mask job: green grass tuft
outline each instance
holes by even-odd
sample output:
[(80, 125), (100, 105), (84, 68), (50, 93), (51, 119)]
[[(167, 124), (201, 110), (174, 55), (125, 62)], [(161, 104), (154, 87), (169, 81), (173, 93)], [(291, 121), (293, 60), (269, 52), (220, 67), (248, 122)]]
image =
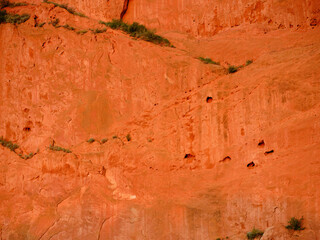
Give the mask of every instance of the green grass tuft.
[(1, 0), (0, 3), (0, 8), (10, 7), (11, 8), (22, 6), (26, 6), (29, 4), (27, 3), (23, 2), (13, 3), (9, 2), (11, 1), (5, 0)]
[(132, 24), (128, 24), (123, 22), (123, 21), (115, 19), (114, 18), (111, 22), (107, 22), (99, 21), (100, 24), (103, 24), (111, 28), (116, 30), (120, 30), (128, 34), (132, 37), (141, 39), (145, 41), (151, 42), (155, 44), (172, 47), (174, 46), (169, 42), (169, 40), (158, 35), (153, 31), (152, 30), (148, 30), (145, 26), (136, 22)]
[(66, 4), (61, 4), (46, 0), (43, 0), (44, 3), (52, 4), (56, 7), (58, 7), (62, 8), (66, 10), (70, 13), (74, 15), (82, 17), (86, 17), (87, 19), (87, 16), (85, 14), (78, 12), (75, 11), (75, 9), (70, 7)]
[(26, 155), (23, 157), (21, 158), (28, 160), (26, 159), (31, 159), (34, 155), (34, 153), (30, 152), (32, 153), (30, 153), (27, 155)]
[(11, 141), (6, 140), (2, 137), (0, 137), (0, 143), (2, 146), (7, 148), (14, 152), (15, 152), (16, 149), (19, 148), (19, 145), (16, 144), (11, 142)]
[(247, 60), (245, 65), (247, 66), (253, 63), (253, 60)]
[(26, 14), (19, 15), (17, 14), (11, 14), (6, 12), (6, 10), (0, 10), (0, 24), (3, 23), (20, 24), (26, 22), (30, 17), (30, 15)]
[(63, 27), (69, 30), (74, 31), (75, 31), (75, 28), (67, 24), (66, 24), (61, 27)]
[(42, 27), (47, 23), (43, 22), (38, 24), (37, 23), (36, 27)]
[(72, 151), (68, 149), (67, 149), (57, 146), (50, 145), (49, 148), (50, 150), (55, 151), (62, 151), (66, 153), (72, 153)]
[(206, 64), (211, 64), (220, 65), (220, 63), (218, 62), (213, 61), (211, 58), (208, 58), (198, 57), (199, 60)]
[(60, 24), (59, 26), (60, 19), (58, 18), (53, 21), (50, 21), (49, 24), (51, 24), (56, 28), (62, 27), (61, 26)]
[(88, 143), (92, 143), (96, 140), (93, 138), (91, 138), (87, 140)]
[(237, 72), (239, 68), (239, 67), (232, 65), (231, 64), (228, 68), (228, 73), (232, 74), (233, 73)]
[(303, 217), (300, 219), (298, 219), (294, 217), (292, 217), (288, 222), (289, 225), (286, 226), (287, 229), (298, 230), (303, 230), (306, 228), (302, 228), (302, 223)]
[(95, 34), (97, 34), (106, 32), (108, 30), (106, 28), (100, 29), (96, 28), (98, 29), (89, 29)]
[(109, 139), (105, 138), (101, 140), (101, 144), (103, 144), (107, 142), (108, 140)]
[(87, 30), (80, 30), (76, 32), (77, 34), (82, 35), (83, 35), (89, 31)]
[(259, 237), (263, 236), (264, 232), (258, 229), (253, 228), (252, 231), (247, 233), (247, 238), (250, 240), (252, 240), (258, 237)]

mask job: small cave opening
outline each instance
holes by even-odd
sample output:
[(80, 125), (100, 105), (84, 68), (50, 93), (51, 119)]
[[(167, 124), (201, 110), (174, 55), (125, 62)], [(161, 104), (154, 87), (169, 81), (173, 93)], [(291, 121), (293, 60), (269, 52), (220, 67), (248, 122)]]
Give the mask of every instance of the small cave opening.
[(192, 158), (196, 157), (192, 154), (187, 153), (189, 154), (185, 154), (184, 158), (186, 159), (187, 158)]
[(220, 162), (223, 162), (231, 160), (231, 157), (229, 156), (224, 157), (221, 161), (220, 159)]
[(247, 167), (250, 167), (248, 168), (253, 167), (255, 166), (255, 163), (253, 161), (249, 163), (248, 162)]
[(211, 103), (213, 100), (213, 98), (211, 97), (207, 97), (206, 101), (207, 103)]
[(263, 154), (267, 155), (275, 152), (273, 151), (275, 150), (269, 150), (271, 151), (267, 151)]
[(264, 140), (260, 140), (262, 141), (259, 141), (258, 146), (260, 147), (264, 147), (265, 145), (265, 144)]
[(35, 24), (34, 22), (34, 27), (37, 27), (38, 25), (38, 16), (36, 15), (34, 16), (34, 20)]
[(30, 132), (31, 130), (31, 128), (29, 127), (25, 127), (24, 126), (23, 131)]

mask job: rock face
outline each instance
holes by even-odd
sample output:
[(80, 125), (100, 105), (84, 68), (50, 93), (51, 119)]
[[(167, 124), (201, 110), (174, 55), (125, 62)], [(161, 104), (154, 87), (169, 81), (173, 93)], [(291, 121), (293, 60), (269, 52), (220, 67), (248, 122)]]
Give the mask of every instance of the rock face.
[[(194, 36), (210, 36), (214, 35), (222, 30), (237, 27), (243, 24), (262, 23), (274, 29), (290, 29), (311, 28), (319, 25), (320, 19), (320, 9), (318, 0), (301, 0), (297, 1), (293, 0), (263, 0), (243, 0), (239, 1), (231, 0), (160, 0), (97, 0), (93, 1), (87, 0), (57, 0), (57, 2), (68, 3), (92, 17), (111, 20), (113, 18), (117, 19), (123, 16), (125, 21), (137, 21), (151, 27), (159, 30), (184, 32)], [(32, 0), (40, 4), (41, 0)], [(122, 11), (128, 9), (127, 11)]]
[[(89, 16), (82, 18), (52, 4), (30, 1), (29, 5), (5, 9), (14, 14), (30, 13), (31, 18), (21, 25), (0, 24), (0, 136), (20, 146), (14, 152), (0, 144), (0, 239), (140, 239), (235, 239), (246, 239), (246, 233), (255, 227), (266, 232), (262, 239), (320, 239), (320, 234), (320, 170), (320, 53), (319, 4), (315, 1), (248, 1), (242, 2), (222, 1), (130, 1), (123, 20), (141, 22), (151, 27), (157, 27), (177, 48), (163, 47), (130, 37), (119, 31), (108, 29), (102, 33), (88, 32), (82, 35), (79, 31), (105, 28), (97, 21), (119, 18), (124, 6), (124, 1), (69, 1), (69, 6)], [(290, 231), (285, 228), (289, 219), (303, 216), (303, 231)], [(205, 64), (196, 57), (210, 57), (221, 65)], [(228, 74), (228, 64), (243, 65), (234, 74)], [(61, 151), (54, 151), (49, 145), (59, 147)], [(60, 27), (51, 25), (58, 18)], [(77, 29), (71, 31), (66, 24)], [(47, 23), (39, 28), (38, 23)]]

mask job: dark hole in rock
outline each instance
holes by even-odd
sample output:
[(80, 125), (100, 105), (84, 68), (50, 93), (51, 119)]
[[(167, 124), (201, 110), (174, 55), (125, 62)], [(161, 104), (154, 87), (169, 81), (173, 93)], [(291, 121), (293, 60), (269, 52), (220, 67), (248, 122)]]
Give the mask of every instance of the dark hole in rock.
[(258, 144), (259, 147), (263, 147), (265, 144), (264, 140), (261, 140)]
[(184, 158), (191, 158), (196, 157), (194, 155), (190, 154), (186, 154)]
[(212, 97), (207, 97), (206, 101), (207, 103), (211, 103), (213, 101)]
[(255, 163), (253, 161), (249, 163), (248, 162), (247, 167), (254, 167), (255, 165)]
[(221, 160), (219, 161), (222, 162), (226, 161), (231, 160), (231, 157), (227, 156)]
[(103, 165), (101, 172), (101, 173), (104, 177), (106, 174), (106, 170), (104, 166)]
[(270, 154), (274, 152), (274, 150), (269, 150), (271, 151), (267, 151), (263, 154), (267, 155)]
[(27, 131), (27, 132), (31, 131), (31, 128), (30, 127), (27, 127), (23, 128), (23, 131)]

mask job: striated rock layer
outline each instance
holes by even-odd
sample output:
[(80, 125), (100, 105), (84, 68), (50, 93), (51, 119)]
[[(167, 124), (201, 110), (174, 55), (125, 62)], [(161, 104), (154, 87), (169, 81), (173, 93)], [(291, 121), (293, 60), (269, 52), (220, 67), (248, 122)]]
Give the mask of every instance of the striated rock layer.
[[(246, 239), (246, 233), (255, 227), (266, 232), (262, 239), (320, 239), (320, 54), (320, 30), (317, 24), (310, 26), (309, 19), (320, 16), (316, 1), (267, 1), (259, 3), (206, 2), (130, 1), (124, 19), (130, 21), (139, 21), (160, 29), (176, 48), (163, 47), (132, 38), (118, 31), (109, 29), (96, 35), (90, 31), (81, 36), (76, 31), (87, 29), (103, 29), (98, 21), (120, 16), (124, 2), (104, 1), (70, 1), (69, 5), (86, 14), (89, 18), (80, 18), (52, 5), (33, 0), (31, 5), (5, 9), (12, 13), (30, 13), (30, 20), (20, 25), (0, 24), (0, 135), (20, 146), (14, 152), (0, 144), (0, 239), (149, 239), (161, 240), (196, 239)], [(304, 231), (289, 231), (285, 227), (291, 217), (302, 218)], [(252, 64), (242, 67), (237, 73), (227, 74), (228, 64), (245, 65), (247, 60), (253, 60)], [(76, 27), (75, 32), (62, 27), (56, 28), (48, 22), (60, 19), (59, 24)], [(200, 56), (219, 61), (221, 65), (205, 64), (198, 60)], [(51, 150), (50, 145), (59, 146), (73, 153)], [(212, 37), (194, 39), (191, 35), (209, 35)], [(248, 3), (251, 7), (249, 13), (244, 12)], [(191, 14), (197, 14), (194, 26)], [(46, 23), (43, 27), (35, 26), (42, 21)], [(33, 154), (29, 159), (18, 157)]]

